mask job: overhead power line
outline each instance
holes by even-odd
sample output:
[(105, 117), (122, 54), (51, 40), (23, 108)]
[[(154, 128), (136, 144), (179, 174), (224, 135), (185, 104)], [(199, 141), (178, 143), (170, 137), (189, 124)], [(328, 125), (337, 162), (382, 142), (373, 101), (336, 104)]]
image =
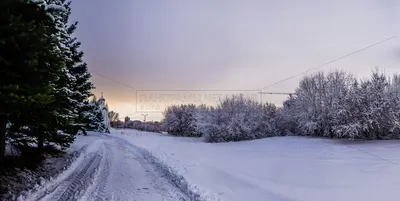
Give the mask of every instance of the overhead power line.
[(293, 95), (294, 93), (279, 92), (259, 92), (259, 94), (269, 94), (284, 95)]
[(279, 92), (259, 92), (259, 94), (263, 94), (276, 95), (289, 95), (289, 97), (293, 97), (291, 96), (295, 95), (295, 93), (291, 93)]
[[(348, 57), (366, 50), (384, 43), (395, 38), (397, 38), (397, 36), (394, 36), (390, 37), (375, 43), (367, 46), (360, 49), (347, 54), (332, 60), (319, 65), (315, 67), (302, 72), (286, 78), (273, 83), (262, 88), (261, 91), (265, 89), (276, 85), (282, 83), (286, 81), (307, 73), (335, 62)], [(96, 72), (92, 72), (92, 73), (109, 80), (117, 83), (124, 86), (132, 89), (136, 91), (138, 91), (136, 88), (130, 85), (117, 80), (104, 75)], [(260, 94), (280, 94), (285, 95), (285, 94), (289, 95), (293, 95), (295, 93), (274, 93), (264, 92)], [(189, 90), (184, 90), (187, 91), (191, 91)], [(177, 90), (172, 90), (175, 91)]]
[(96, 72), (92, 72), (92, 73), (102, 77), (111, 81), (113, 81), (120, 84), (124, 86), (132, 89), (136, 91), (138, 90), (134, 87), (125, 83), (121, 82), (117, 80), (104, 75)]
[(286, 81), (294, 78), (298, 76), (302, 75), (319, 68), (323, 67), (327, 65), (335, 62), (353, 55), (366, 50), (373, 47), (384, 43), (397, 37), (398, 36), (394, 36), (387, 38), (376, 43), (369, 45), (358, 50), (352, 52), (340, 57), (330, 61), (324, 63), (315, 67), (302, 72), (273, 83), (269, 85), (262, 88), (261, 90), (268, 88)]

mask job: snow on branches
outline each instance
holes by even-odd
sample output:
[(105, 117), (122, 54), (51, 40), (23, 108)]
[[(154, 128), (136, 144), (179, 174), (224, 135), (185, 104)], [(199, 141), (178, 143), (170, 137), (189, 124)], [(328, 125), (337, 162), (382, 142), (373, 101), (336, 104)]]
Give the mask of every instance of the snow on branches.
[(272, 104), (265, 104), (246, 99), (243, 95), (236, 95), (223, 100), (215, 107), (189, 105), (171, 106), (164, 112), (163, 126), (166, 131), (175, 135), (188, 136), (203, 136), (206, 141), (211, 142), (237, 141), (255, 139), (273, 136), (292, 135), (317, 136), (336, 138), (367, 139), (400, 139), (400, 75), (389, 77), (375, 70), (369, 79), (358, 80), (352, 75), (342, 71), (335, 71), (326, 74), (321, 72), (304, 77), (300, 82), (294, 96), (286, 100), (281, 108), (277, 108)]
[(319, 73), (303, 78), (296, 92), (297, 96), (290, 101), (290, 108), (284, 107), (286, 117), (296, 124), (297, 130), (297, 134), (302, 135), (331, 137), (338, 138), (371, 139), (398, 139), (400, 135), (398, 124), (400, 110), (399, 106), (400, 102), (400, 93), (399, 76), (395, 75), (391, 78), (386, 77), (385, 75), (377, 71), (373, 72), (370, 78), (358, 81), (350, 74), (340, 71), (336, 71), (327, 74)]
[(235, 141), (255, 139), (261, 138), (269, 136), (274, 136), (276, 132), (275, 129), (276, 128), (274, 120), (277, 110), (275, 106), (270, 104), (261, 104), (253, 100), (247, 99), (242, 95), (235, 95), (220, 102), (220, 104), (215, 107), (208, 107), (204, 105), (197, 106), (193, 105), (170, 106), (164, 113), (165, 120), (164, 118), (163, 124), (166, 131), (174, 135), (187, 136), (203, 136), (206, 141), (211, 142), (218, 142)]

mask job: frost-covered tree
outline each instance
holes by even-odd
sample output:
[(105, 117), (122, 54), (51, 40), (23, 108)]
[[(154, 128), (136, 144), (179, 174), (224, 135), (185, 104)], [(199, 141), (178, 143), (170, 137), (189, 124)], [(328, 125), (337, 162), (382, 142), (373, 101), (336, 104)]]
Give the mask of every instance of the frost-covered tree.
[[(359, 81), (352, 75), (342, 71), (335, 71), (327, 73), (320, 72), (305, 77), (301, 80), (295, 94), (284, 102), (282, 108), (277, 108), (271, 104), (263, 104), (247, 99), (242, 95), (229, 97), (223, 100), (214, 108), (202, 105), (193, 109), (189, 106), (171, 106), (165, 112), (164, 126), (171, 133), (182, 135), (195, 130), (203, 136), (207, 142), (219, 142), (255, 139), (272, 136), (291, 135), (301, 135), (337, 138), (370, 139), (400, 139), (400, 76), (396, 75), (390, 78), (375, 70), (370, 77)], [(194, 116), (191, 114), (196, 111)]]
[(387, 139), (387, 136), (390, 135), (390, 130), (392, 122), (391, 116), (390, 116), (392, 108), (390, 106), (390, 97), (388, 89), (389, 84), (386, 76), (378, 72), (374, 72), (369, 80), (363, 80), (361, 84), (360, 92), (360, 98), (362, 102), (362, 117), (361, 122), (364, 124), (363, 137), (367, 139)]
[(203, 135), (205, 140), (209, 142), (219, 142), (236, 141), (256, 139), (272, 136), (276, 136), (278, 132), (277, 127), (277, 117), (278, 111), (273, 104), (262, 104), (256, 101), (244, 97), (244, 95), (234, 95), (223, 100), (214, 108), (208, 108), (204, 106), (198, 109), (197, 120), (197, 127)]
[[(66, 147), (72, 142), (77, 131), (83, 124), (83, 120), (81, 114), (84, 102), (90, 95), (90, 91), (93, 87), (89, 81), (90, 75), (87, 71), (86, 64), (82, 62), (82, 57), (83, 53), (78, 50), (80, 44), (72, 35), (76, 27), (76, 22), (69, 26), (69, 17), (71, 12), (70, 3), (64, 0), (50, 0), (46, 1), (36, 1), (50, 13), (50, 17), (54, 23), (57, 31), (54, 35), (58, 40), (58, 45), (54, 48), (61, 54), (63, 64), (57, 80), (53, 84), (53, 96), (55, 100), (49, 105), (54, 110), (47, 116), (49, 119), (48, 123), (37, 132), (41, 133), (45, 133), (44, 140), (48, 143), (57, 144)], [(64, 134), (60, 136), (58, 130), (62, 130)], [(42, 144), (41, 140), (38, 140), (39, 147)], [(52, 123), (52, 127), (47, 125)]]
[(188, 136), (201, 136), (201, 134), (197, 132), (196, 125), (196, 116), (197, 108), (194, 104), (190, 104), (188, 105), (181, 105), (182, 114), (181, 119), (181, 132)]
[(46, 6), (48, 10), (53, 11), (61, 10), (63, 12), (56, 12), (52, 14), (58, 30), (57, 36), (60, 42), (58, 48), (62, 53), (64, 60), (63, 74), (60, 79), (60, 83), (58, 87), (56, 95), (57, 103), (61, 103), (64, 102), (65, 106), (59, 108), (69, 108), (69, 111), (61, 111), (59, 117), (64, 117), (66, 123), (63, 127), (63, 130), (68, 131), (68, 133), (75, 134), (79, 129), (83, 127), (85, 121), (83, 114), (87, 108), (85, 101), (92, 95), (91, 91), (94, 87), (92, 83), (89, 80), (91, 76), (87, 69), (87, 65), (83, 61), (83, 52), (79, 49), (81, 44), (73, 34), (77, 27), (77, 22), (70, 22), (71, 9), (70, 5), (72, 1), (60, 0), (46, 0), (47, 5)]
[(209, 107), (203, 104), (199, 106), (198, 106), (195, 114), (196, 124), (196, 128), (197, 132), (204, 136), (205, 133), (210, 134), (208, 133), (212, 133), (217, 130), (215, 126), (217, 122), (215, 109), (213, 107)]
[[(58, 122), (52, 117), (65, 108), (60, 108), (56, 111), (55, 103), (57, 92), (62, 83), (64, 60), (61, 50), (59, 48), (60, 40), (58, 27), (53, 15), (63, 10), (55, 8), (50, 9), (51, 5), (40, 1), (10, 1), (2, 1), (1, 6), (2, 19), (1, 24), (1, 46), (0, 60), (2, 68), (1, 101), (2, 101), (1, 122), (9, 123), (10, 127), (14, 132), (25, 130), (28, 126), (30, 131), (20, 135), (26, 139), (31, 138), (35, 139), (39, 148), (43, 147), (43, 144), (47, 136), (56, 135), (57, 129)], [(4, 136), (3, 123), (0, 136)], [(9, 133), (10, 137), (17, 136)], [(2, 137), (1, 142), (4, 142)]]
[(220, 117), (220, 111), (216, 109), (213, 107), (208, 107), (205, 105), (201, 105), (198, 109), (196, 115), (196, 128), (199, 133), (201, 133), (205, 141), (210, 142), (218, 142), (222, 141), (219, 134), (220, 134), (221, 130), (220, 123), (221, 118)]
[(164, 113), (163, 128), (169, 133), (173, 135), (188, 136), (203, 136), (206, 142), (221, 142), (247, 140), (279, 135), (278, 123), (280, 115), (280, 111), (272, 104), (262, 104), (254, 100), (248, 99), (243, 94), (231, 96), (221, 101), (216, 107), (209, 107), (205, 105), (196, 106), (192, 104), (186, 105), (175, 105), (168, 107)]
[(65, 148), (74, 140), (74, 131), (87, 120), (81, 118), (82, 108), (91, 111), (90, 105), (85, 101), (90, 95), (90, 91), (93, 87), (89, 81), (90, 75), (87, 71), (86, 65), (82, 60), (83, 53), (79, 50), (80, 43), (72, 35), (76, 27), (76, 23), (69, 24), (70, 3), (64, 0), (5, 0), (0, 2), (0, 33), (0, 63), (1, 67), (0, 74), (1, 78), (0, 97), (0, 163), (3, 159), (6, 136), (11, 144), (27, 146), (36, 143), (40, 150), (47, 145), (60, 145)]
[(219, 122), (218, 126), (220, 127), (219, 132), (220, 141), (234, 141), (247, 140), (252, 139), (259, 138), (265, 133), (260, 129), (261, 123), (261, 105), (257, 102), (245, 99), (243, 95), (238, 96), (234, 95), (231, 97), (229, 97), (221, 101), (219, 105), (216, 108), (218, 114)]
[(179, 132), (180, 128), (179, 129), (180, 123), (181, 113), (179, 106), (173, 105), (166, 108), (166, 109), (163, 113), (164, 118), (162, 121), (163, 126), (164, 130), (170, 133), (175, 133)]
[(388, 136), (392, 139), (396, 139), (400, 138), (400, 76), (396, 74), (389, 80), (388, 93), (389, 106), (390, 110), (388, 116), (391, 121), (391, 126), (390, 130), (391, 136)]
[(75, 117), (73, 121), (74, 121), (75, 131), (84, 125), (84, 118), (83, 113), (85, 113), (87, 108), (84, 101), (88, 99), (92, 95), (91, 91), (95, 86), (88, 80), (91, 78), (91, 74), (88, 72), (87, 65), (83, 60), (83, 53), (80, 49), (81, 44), (73, 34), (77, 27), (78, 22), (74, 22), (69, 25), (69, 17), (71, 13), (70, 2), (64, 4), (67, 11), (63, 21), (67, 36), (64, 42), (65, 52), (65, 56), (68, 58), (66, 64), (67, 69), (70, 76), (70, 88), (72, 92), (70, 97), (73, 101), (74, 105), (74, 113)]
[(353, 80), (353, 83), (349, 85), (346, 90), (347, 90), (343, 95), (336, 98), (339, 100), (334, 103), (334, 108), (331, 112), (332, 117), (332, 129), (333, 137), (344, 138), (358, 138), (362, 136), (363, 125), (362, 120), (362, 108), (364, 107), (361, 101), (361, 96), (358, 83), (356, 80)]
[(390, 84), (388, 79), (385, 75), (376, 71), (372, 73), (371, 78), (362, 80), (360, 85), (356, 82), (352, 85), (347, 94), (343, 96), (344, 101), (338, 104), (338, 107), (333, 110), (336, 114), (336, 126), (334, 127), (335, 137), (357, 138), (370, 139), (389, 139), (398, 138), (398, 133), (393, 133), (397, 119), (395, 114), (397, 109), (396, 104), (398, 97), (396, 87), (393, 87), (394, 90), (390, 90)]
[(107, 129), (105, 124), (104, 123), (101, 109), (100, 109), (97, 98), (94, 95), (93, 97), (89, 104), (84, 104), (89, 108), (84, 108), (86, 112), (84, 114), (83, 113), (85, 122), (84, 128), (92, 131), (103, 132), (107, 132)]
[[(377, 71), (373, 72), (370, 78), (365, 79), (358, 81), (352, 76), (346, 73), (339, 71), (335, 71), (327, 74), (319, 73), (303, 78), (296, 92), (296, 96), (286, 101), (282, 110), (283, 119), (283, 123), (287, 124), (296, 134), (301, 135), (322, 136), (340, 138), (379, 139), (399, 139), (399, 100), (400, 98), (399, 77), (395, 74), (392, 79)], [(286, 125), (281, 124), (280, 129), (287, 128)]]
[(173, 135), (184, 136), (199, 136), (201, 135), (196, 128), (196, 114), (197, 108), (194, 104), (190, 104), (188, 105), (178, 105), (180, 106), (175, 105), (168, 107), (164, 113), (164, 115), (163, 126), (164, 130)]
[(277, 129), (279, 134), (282, 135), (299, 135), (299, 126), (298, 122), (299, 116), (297, 115), (301, 114), (302, 109), (301, 105), (297, 99), (291, 96), (287, 100), (283, 102), (283, 107), (279, 109), (278, 108), (279, 114), (276, 121), (277, 123)]
[(345, 97), (354, 78), (350, 75), (341, 71), (334, 71), (326, 75), (322, 72), (309, 76), (305, 77), (300, 81), (299, 86), (296, 90), (296, 96), (289, 99), (285, 102), (282, 111), (284, 122), (290, 124), (291, 131), (289, 132), (299, 135), (326, 136), (333, 136), (333, 129), (335, 122), (339, 122), (337, 112), (339, 108), (344, 106)]

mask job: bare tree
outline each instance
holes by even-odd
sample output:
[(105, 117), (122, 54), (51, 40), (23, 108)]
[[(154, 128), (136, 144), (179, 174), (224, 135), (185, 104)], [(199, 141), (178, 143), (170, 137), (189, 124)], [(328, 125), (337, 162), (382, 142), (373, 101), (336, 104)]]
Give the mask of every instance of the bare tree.
[(119, 118), (119, 114), (113, 111), (111, 111), (108, 113), (109, 119), (111, 122), (117, 122)]

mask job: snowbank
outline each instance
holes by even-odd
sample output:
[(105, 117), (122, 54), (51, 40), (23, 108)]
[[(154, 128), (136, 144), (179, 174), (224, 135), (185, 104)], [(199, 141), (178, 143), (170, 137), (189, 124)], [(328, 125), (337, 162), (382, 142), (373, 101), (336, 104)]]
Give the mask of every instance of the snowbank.
[(168, 176), (172, 178), (183, 190), (187, 190), (195, 196), (197, 195), (196, 200), (225, 200), (229, 201), (244, 200), (265, 200), (278, 201), (285, 200), (308, 201), (352, 201), (399, 200), (397, 191), (400, 184), (400, 141), (382, 141), (374, 143), (345, 143), (341, 141), (300, 137), (278, 137), (251, 141), (215, 144), (203, 143), (201, 139), (191, 138), (174, 137), (131, 130), (119, 130), (114, 135), (126, 140), (137, 147)]
[[(97, 149), (97, 145), (98, 146), (101, 139), (99, 139), (99, 135), (88, 131), (88, 136), (77, 136), (77, 138), (71, 146), (67, 150), (68, 154), (58, 157), (52, 157), (48, 158), (44, 161), (42, 166), (37, 172), (26, 170), (19, 172), (17, 176), (13, 178), (14, 180), (18, 179), (18, 182), (22, 184), (19, 186), (12, 184), (14, 186), (20, 189), (12, 189), (16, 192), (9, 192), (9, 194), (12, 194), (13, 200), (25, 200), (23, 201), (35, 200), (47, 194), (47, 190), (57, 187), (54, 185), (64, 178), (70, 173), (84, 160), (85, 160), (84, 155)], [(22, 183), (20, 182), (21, 180), (26, 182)]]

